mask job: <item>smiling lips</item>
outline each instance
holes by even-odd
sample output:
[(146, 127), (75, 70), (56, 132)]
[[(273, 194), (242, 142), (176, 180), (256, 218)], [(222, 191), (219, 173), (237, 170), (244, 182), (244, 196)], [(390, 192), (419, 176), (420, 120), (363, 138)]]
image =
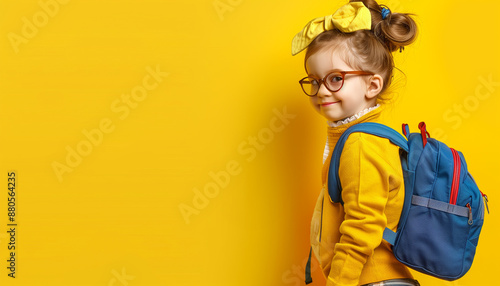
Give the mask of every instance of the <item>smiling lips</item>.
[(321, 106), (326, 106), (331, 105), (337, 103), (338, 103), (338, 101), (336, 102), (330, 102), (322, 103)]

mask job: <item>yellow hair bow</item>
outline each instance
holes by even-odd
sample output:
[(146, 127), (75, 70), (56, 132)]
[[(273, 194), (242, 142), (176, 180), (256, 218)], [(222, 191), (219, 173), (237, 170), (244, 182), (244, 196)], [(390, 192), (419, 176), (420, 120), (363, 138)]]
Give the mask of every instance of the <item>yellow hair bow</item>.
[(359, 30), (371, 30), (371, 14), (368, 8), (361, 2), (351, 2), (341, 7), (332, 15), (316, 18), (312, 20), (304, 27), (302, 31), (295, 35), (292, 41), (292, 57), (303, 50), (321, 33), (328, 30), (332, 30), (336, 28), (341, 31), (347, 33), (353, 32)]

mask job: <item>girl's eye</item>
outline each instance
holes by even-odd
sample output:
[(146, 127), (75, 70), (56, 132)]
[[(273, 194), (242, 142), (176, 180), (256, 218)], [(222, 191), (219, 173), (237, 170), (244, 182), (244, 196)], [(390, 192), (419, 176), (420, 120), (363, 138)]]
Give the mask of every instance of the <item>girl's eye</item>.
[(338, 75), (330, 77), (329, 81), (332, 83), (337, 83), (342, 81), (342, 76)]

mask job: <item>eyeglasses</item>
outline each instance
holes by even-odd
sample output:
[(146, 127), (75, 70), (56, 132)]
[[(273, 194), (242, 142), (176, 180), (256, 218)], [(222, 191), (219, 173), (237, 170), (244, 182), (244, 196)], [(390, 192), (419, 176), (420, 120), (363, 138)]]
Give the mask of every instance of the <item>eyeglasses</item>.
[(322, 79), (310, 76), (303, 78), (299, 82), (305, 94), (311, 97), (317, 95), (317, 94), (322, 83), (324, 83), (327, 89), (332, 92), (336, 92), (340, 90), (343, 86), (346, 74), (367, 75), (374, 75), (374, 73), (363, 71), (334, 71), (329, 73)]

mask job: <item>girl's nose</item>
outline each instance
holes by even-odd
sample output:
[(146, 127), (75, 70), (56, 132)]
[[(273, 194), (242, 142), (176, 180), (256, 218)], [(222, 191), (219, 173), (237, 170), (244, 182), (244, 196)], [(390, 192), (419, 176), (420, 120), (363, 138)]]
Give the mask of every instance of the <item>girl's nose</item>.
[(329, 91), (326, 87), (324, 83), (320, 83), (322, 84), (319, 87), (319, 89), (317, 95), (318, 96), (320, 97), (331, 96), (331, 91)]

